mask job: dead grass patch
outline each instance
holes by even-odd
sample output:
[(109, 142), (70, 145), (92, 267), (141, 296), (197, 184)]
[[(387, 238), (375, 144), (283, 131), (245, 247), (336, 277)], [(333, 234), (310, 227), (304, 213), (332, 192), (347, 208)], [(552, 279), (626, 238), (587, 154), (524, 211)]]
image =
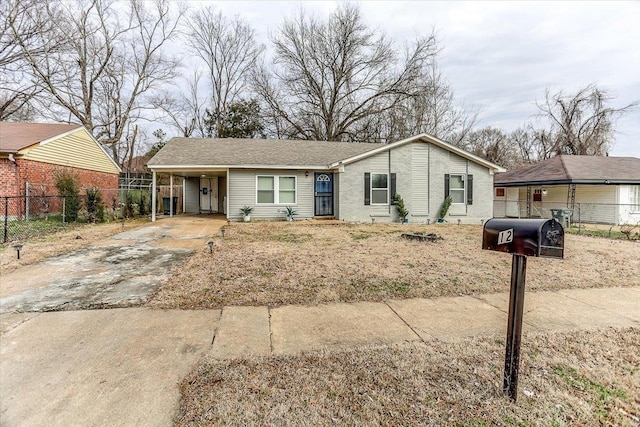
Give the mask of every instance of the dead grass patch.
[(181, 384), (181, 408), (175, 420), (176, 425), (348, 425), (559, 426), (570, 425), (637, 426), (640, 421), (640, 356), (637, 345), (640, 340), (640, 328), (610, 329), (598, 331), (562, 333), (527, 333), (523, 338), (518, 403), (513, 405), (502, 394), (502, 374), (504, 355), (504, 340), (496, 336), (468, 339), (455, 343), (434, 342), (372, 347), (346, 351), (309, 352), (298, 356), (262, 357), (221, 361), (206, 356)]
[[(396, 298), (432, 297), (508, 292), (511, 260), (510, 255), (481, 250), (482, 230), (481, 225), (356, 225), (352, 224), (322, 225), (299, 223), (270, 223), (234, 224), (227, 226), (224, 238), (216, 237), (214, 255), (205, 247), (177, 270), (150, 302), (155, 307), (195, 309), (220, 307), (226, 305), (254, 305), (313, 304), (328, 302), (377, 301)], [(636, 242), (599, 239), (584, 236), (566, 235), (565, 260), (556, 260), (530, 257), (528, 263), (527, 290), (552, 290), (572, 288), (640, 286), (640, 246)], [(403, 233), (436, 233), (444, 239), (434, 242), (420, 242), (403, 239), (399, 236)]]

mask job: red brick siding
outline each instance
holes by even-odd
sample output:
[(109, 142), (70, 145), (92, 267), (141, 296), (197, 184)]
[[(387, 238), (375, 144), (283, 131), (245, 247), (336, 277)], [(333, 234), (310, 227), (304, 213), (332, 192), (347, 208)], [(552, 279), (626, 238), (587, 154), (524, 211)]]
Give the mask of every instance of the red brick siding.
[[(55, 187), (55, 175), (59, 170), (64, 169), (71, 172), (78, 179), (78, 185), (82, 188), (97, 187), (104, 190), (118, 188), (118, 175), (114, 174), (83, 169), (77, 168), (70, 168), (52, 164), (21, 159), (17, 159), (17, 169), (17, 173), (13, 172), (17, 177), (13, 178), (11, 185), (3, 185), (1, 195), (25, 195), (26, 181), (35, 184), (43, 184), (47, 186), (49, 195), (53, 195), (57, 194)], [(6, 163), (12, 163), (7, 160), (2, 165), (2, 173), (3, 179), (5, 174), (5, 167), (8, 166), (15, 171), (16, 167)], [(8, 169), (7, 173), (8, 175), (13, 171)]]
[(15, 163), (12, 162), (8, 159), (0, 159), (0, 196), (15, 196), (20, 194), (19, 189), (19, 183), (18, 168)]
[[(26, 192), (26, 185), (28, 181), (31, 185), (30, 196), (36, 196), (45, 195), (49, 196), (58, 194), (55, 184), (55, 177), (57, 172), (62, 169), (69, 171), (75, 176), (81, 189), (93, 187), (97, 187), (102, 190), (103, 199), (107, 207), (111, 207), (117, 199), (118, 175), (114, 174), (77, 168), (71, 168), (53, 164), (21, 159), (16, 159), (17, 165), (7, 159), (0, 159), (0, 175), (2, 179), (0, 185), (0, 196), (24, 196)], [(59, 209), (59, 201), (51, 199), (51, 211)], [(82, 189), (81, 195), (86, 194)], [(22, 208), (20, 214), (24, 213)]]

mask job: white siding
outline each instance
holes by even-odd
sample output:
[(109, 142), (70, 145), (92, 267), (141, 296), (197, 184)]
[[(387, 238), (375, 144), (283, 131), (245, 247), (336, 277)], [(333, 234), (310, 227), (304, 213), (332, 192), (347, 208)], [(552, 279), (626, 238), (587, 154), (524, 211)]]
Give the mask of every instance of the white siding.
[(619, 194), (618, 199), (620, 204), (619, 211), (619, 215), (618, 224), (640, 224), (640, 201), (632, 199), (632, 192), (636, 191), (640, 191), (640, 185), (632, 186), (634, 185), (621, 185), (619, 188)]
[[(617, 194), (616, 196), (617, 186), (588, 186), (577, 186), (575, 198), (577, 204), (576, 209), (579, 209), (579, 216), (581, 221), (586, 222), (615, 224), (617, 219)], [(574, 213), (574, 218), (577, 218), (576, 213)]]
[[(304, 171), (278, 170), (255, 170), (233, 169), (229, 171), (229, 187), (228, 202), (229, 206), (228, 217), (233, 220), (242, 220), (240, 209), (246, 205), (254, 208), (251, 215), (251, 219), (266, 220), (274, 220), (285, 219), (284, 211), (286, 206), (293, 206), (297, 213), (295, 219), (313, 218), (314, 212), (313, 172), (306, 177)], [(297, 177), (297, 204), (275, 204), (269, 205), (257, 204), (256, 195), (256, 179), (257, 175), (264, 176), (273, 175)]]
[(364, 205), (364, 176), (365, 172), (374, 173), (389, 173), (389, 156), (387, 151), (345, 166), (343, 172), (338, 174), (340, 182), (339, 186), (340, 214), (339, 219), (351, 222), (371, 222), (371, 218), (375, 218), (379, 222), (390, 222), (392, 213), (392, 205)]
[[(621, 209), (619, 205), (618, 186), (614, 185), (576, 185), (574, 211), (572, 217), (573, 222), (579, 221), (591, 223), (618, 224), (622, 223)], [(569, 185), (556, 185), (554, 186), (531, 186), (530, 207), (530, 217), (552, 218), (551, 209), (569, 207)], [(518, 187), (520, 214), (523, 218), (527, 218), (527, 187)], [(542, 195), (542, 201), (533, 201), (534, 194), (537, 189), (546, 190), (546, 194)], [(497, 205), (501, 201), (496, 201)]]
[(491, 217), (493, 205), (493, 177), (490, 173), (489, 169), (463, 158), (437, 146), (421, 142), (404, 145), (392, 150), (390, 157), (387, 151), (346, 166), (344, 172), (339, 174), (340, 185), (339, 196), (340, 204), (339, 219), (355, 222), (371, 222), (372, 217), (378, 222), (391, 222), (399, 219), (394, 205), (364, 205), (364, 173), (396, 173), (397, 182), (396, 191), (402, 196), (409, 211), (409, 222), (425, 223), (436, 220), (441, 204), (444, 199), (444, 175), (454, 173), (473, 174), (473, 204), (460, 206), (459, 211), (451, 210), (459, 215), (452, 220), (460, 218), (463, 223), (478, 223)]
[(410, 212), (411, 217), (425, 217), (429, 215), (429, 151), (430, 145), (421, 143), (415, 143), (410, 145), (412, 150), (411, 169), (411, 188), (411, 205), (412, 209)]

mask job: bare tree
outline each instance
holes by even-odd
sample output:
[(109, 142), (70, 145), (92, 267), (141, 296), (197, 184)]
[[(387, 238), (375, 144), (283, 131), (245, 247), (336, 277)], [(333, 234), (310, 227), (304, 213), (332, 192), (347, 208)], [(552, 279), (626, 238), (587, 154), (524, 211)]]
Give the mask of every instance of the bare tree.
[(488, 127), (472, 131), (467, 134), (462, 144), (463, 148), (470, 152), (491, 162), (507, 168), (515, 166), (521, 163), (518, 147), (513, 141), (510, 135), (508, 135), (502, 130), (497, 128)]
[(153, 103), (162, 114), (161, 120), (177, 130), (179, 134), (185, 137), (204, 137), (206, 134), (204, 119), (206, 101), (200, 88), (201, 72), (196, 70), (190, 79), (180, 79), (185, 84), (176, 86), (176, 92), (172, 93), (166, 92), (157, 96), (153, 99)]
[(477, 119), (477, 113), (472, 114), (457, 106), (452, 88), (444, 78), (439, 70), (436, 60), (434, 58), (427, 63), (422, 76), (416, 83), (416, 90), (413, 96), (407, 98), (382, 118), (388, 127), (388, 139), (397, 140), (421, 133), (426, 133), (456, 145), (462, 145), (463, 141), (472, 129)]
[(220, 11), (216, 12), (213, 6), (209, 6), (193, 13), (188, 22), (189, 34), (185, 41), (189, 46), (192, 52), (203, 60), (207, 67), (211, 86), (211, 95), (212, 113), (215, 118), (215, 125), (212, 136), (217, 136), (221, 125), (222, 118), (226, 113), (229, 104), (246, 94), (247, 85), (256, 63), (265, 48), (256, 42), (254, 30), (250, 26), (237, 16), (232, 19), (226, 18)]
[(412, 45), (405, 48), (403, 56), (399, 55), (392, 43), (384, 34), (367, 27), (357, 6), (342, 3), (324, 22), (306, 15), (302, 9), (295, 18), (286, 20), (272, 39), (274, 46), (274, 58), (269, 67), (262, 67), (255, 80), (255, 88), (272, 115), (279, 117), (278, 132), (284, 137), (321, 140), (372, 141), (379, 139), (380, 129), (379, 115), (389, 111), (415, 92), (417, 81), (425, 64), (435, 53), (435, 36), (417, 39)]
[(612, 143), (615, 132), (614, 125), (618, 118), (638, 105), (637, 101), (619, 108), (607, 106), (615, 98), (605, 90), (599, 88), (593, 83), (572, 94), (566, 94), (561, 91), (552, 95), (547, 89), (544, 102), (537, 104), (540, 118), (549, 122), (544, 131), (538, 131), (536, 138), (543, 159), (561, 154), (582, 155), (606, 155)]
[(57, 40), (51, 32), (51, 24), (48, 20), (38, 19), (41, 12), (36, 6), (36, 0), (7, 0), (0, 3), (0, 120), (28, 120), (33, 119), (35, 112), (31, 101), (39, 92), (37, 85), (31, 78), (23, 49), (16, 41), (17, 34), (32, 57), (41, 57), (43, 53), (43, 46), (38, 41), (38, 35), (47, 35), (50, 42), (50, 49), (57, 49)]
[[(37, 44), (42, 46), (42, 55), (35, 55), (30, 48), (30, 41), (13, 29), (12, 34), (23, 53), (38, 86), (47, 97), (39, 97), (42, 103), (50, 102), (51, 118), (59, 120), (78, 120), (101, 142), (110, 149), (113, 157), (117, 162), (126, 153), (128, 144), (124, 141), (130, 123), (140, 116), (145, 109), (153, 107), (147, 98), (160, 88), (160, 84), (175, 77), (176, 61), (165, 54), (162, 47), (175, 36), (183, 10), (174, 13), (168, 0), (157, 0), (149, 5), (137, 0), (130, 0), (126, 11), (121, 5), (104, 0), (91, 0), (72, 3), (40, 2), (30, 7), (29, 12), (37, 27), (45, 25), (45, 20), (51, 23), (51, 32), (46, 34), (36, 33)], [(42, 13), (30, 13), (37, 7)], [(56, 49), (51, 49), (51, 43), (56, 43)]]

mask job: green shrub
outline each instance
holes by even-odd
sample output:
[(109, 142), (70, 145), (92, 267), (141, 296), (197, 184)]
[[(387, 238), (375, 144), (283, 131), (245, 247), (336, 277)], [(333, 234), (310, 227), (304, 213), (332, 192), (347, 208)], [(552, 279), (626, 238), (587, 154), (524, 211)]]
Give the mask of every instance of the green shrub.
[(81, 199), (79, 193), (79, 188), (76, 177), (69, 171), (62, 168), (55, 173), (55, 185), (60, 195), (65, 197), (65, 211), (66, 221), (71, 222), (77, 221), (81, 203)]
[(87, 189), (86, 194), (86, 204), (88, 215), (88, 221), (92, 223), (99, 222), (103, 222), (105, 217), (105, 208), (101, 193), (99, 189), (95, 187)]

